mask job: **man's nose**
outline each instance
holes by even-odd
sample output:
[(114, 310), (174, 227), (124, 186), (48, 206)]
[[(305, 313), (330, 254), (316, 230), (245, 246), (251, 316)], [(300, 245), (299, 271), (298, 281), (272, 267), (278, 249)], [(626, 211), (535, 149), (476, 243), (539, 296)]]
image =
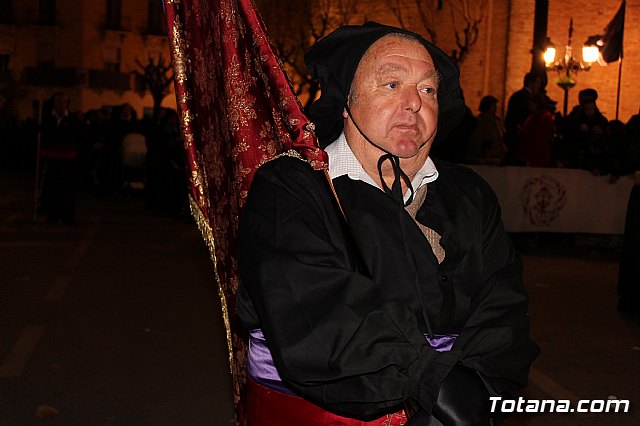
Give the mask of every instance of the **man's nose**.
[(405, 87), (403, 95), (404, 109), (409, 110), (414, 113), (419, 111), (421, 108), (422, 100), (418, 91), (417, 87), (412, 86)]

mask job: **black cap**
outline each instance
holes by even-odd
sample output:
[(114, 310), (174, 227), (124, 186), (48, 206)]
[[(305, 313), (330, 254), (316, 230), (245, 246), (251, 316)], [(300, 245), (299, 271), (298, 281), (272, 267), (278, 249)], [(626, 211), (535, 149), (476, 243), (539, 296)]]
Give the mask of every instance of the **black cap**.
[(588, 89), (584, 89), (579, 92), (579, 100), (581, 104), (589, 102), (594, 102), (598, 99), (598, 94), (596, 90), (592, 88), (586, 88)]
[(446, 138), (449, 131), (459, 123), (464, 113), (465, 106), (460, 89), (458, 68), (444, 52), (418, 34), (403, 29), (372, 22), (367, 22), (360, 26), (352, 25), (340, 27), (313, 45), (305, 55), (305, 63), (308, 70), (313, 77), (319, 80), (321, 88), (321, 96), (311, 107), (310, 116), (316, 127), (316, 132), (321, 146), (325, 147), (336, 139), (343, 130), (343, 119), (342, 115), (356, 70), (366, 51), (379, 39), (388, 34), (397, 33), (409, 35), (424, 45), (434, 61), (435, 67), (441, 76), (438, 92), (439, 115), (438, 120), (438, 130), (434, 144)]

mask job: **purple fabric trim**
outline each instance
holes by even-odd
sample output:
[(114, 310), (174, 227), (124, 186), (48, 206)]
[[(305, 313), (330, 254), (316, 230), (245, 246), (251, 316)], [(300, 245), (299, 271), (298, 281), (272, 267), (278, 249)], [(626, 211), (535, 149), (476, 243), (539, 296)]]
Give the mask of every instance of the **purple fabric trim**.
[[(250, 377), (258, 383), (269, 388), (286, 394), (295, 395), (284, 385), (274, 364), (272, 356), (261, 329), (256, 329), (249, 332), (248, 371)], [(425, 334), (425, 338), (430, 346), (435, 350), (439, 352), (445, 352), (450, 351), (457, 337), (457, 333), (450, 335), (435, 335), (434, 338), (430, 338)]]
[(248, 372), (251, 378), (259, 384), (271, 389), (287, 394), (294, 395), (283, 383), (274, 364), (272, 356), (261, 329), (257, 329), (249, 331), (248, 367)]
[(449, 335), (434, 335), (434, 338), (430, 338), (426, 335), (424, 336), (430, 346), (435, 350), (439, 352), (447, 352), (451, 350), (454, 343), (458, 335), (456, 334)]

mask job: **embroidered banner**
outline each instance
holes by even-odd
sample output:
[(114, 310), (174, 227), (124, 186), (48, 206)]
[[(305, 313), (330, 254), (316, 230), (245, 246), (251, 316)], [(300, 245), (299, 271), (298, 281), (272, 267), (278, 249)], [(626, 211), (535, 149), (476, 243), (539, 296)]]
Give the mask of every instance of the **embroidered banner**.
[(326, 153), (318, 147), (313, 130), (269, 41), (263, 24), (253, 7), (251, 0), (164, 0), (175, 80), (176, 95), (189, 177), (192, 211), (209, 247), (214, 266), (214, 274), (221, 300), (229, 350), (236, 408), (236, 424), (243, 424), (242, 394), (246, 381), (246, 343), (235, 313), (238, 283), (236, 253), (238, 217), (247, 195), (253, 175), (259, 166), (285, 150), (294, 149), (316, 169), (327, 169)]
[(634, 181), (632, 176), (625, 176), (612, 183), (609, 176), (595, 176), (586, 170), (550, 168), (513, 167), (469, 166), (486, 180), (496, 193), (502, 209), (503, 221), (508, 232), (549, 232), (570, 233), (623, 234), (627, 204)]

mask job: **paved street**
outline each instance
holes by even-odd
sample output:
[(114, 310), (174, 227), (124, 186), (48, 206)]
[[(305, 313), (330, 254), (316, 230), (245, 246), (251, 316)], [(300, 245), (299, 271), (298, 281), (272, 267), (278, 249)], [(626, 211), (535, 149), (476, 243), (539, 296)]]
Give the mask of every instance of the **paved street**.
[(543, 350), (530, 375), (530, 385), (523, 394), (523, 398), (571, 400), (573, 409), (579, 399), (606, 400), (611, 397), (630, 400), (631, 409), (629, 414), (521, 414), (509, 420), (508, 425), (553, 426), (639, 425), (640, 418), (640, 319), (625, 318), (616, 311), (616, 293), (619, 250), (596, 248), (608, 244), (604, 239), (578, 238), (578, 247), (570, 249), (554, 243), (543, 244), (534, 249), (524, 249), (525, 279), (530, 295), (530, 315), (534, 339)]
[[(79, 193), (77, 225), (54, 225), (33, 222), (32, 178), (27, 174), (0, 169), (0, 425), (228, 425), (233, 415), (225, 339), (208, 251), (194, 223), (145, 209), (141, 198), (98, 198), (88, 194)], [(640, 320), (622, 317), (615, 309), (616, 286), (619, 251), (604, 240), (582, 236), (573, 248), (557, 240), (542, 239), (537, 246), (523, 245), (526, 282), (531, 298), (532, 333), (544, 351), (532, 370), (531, 383), (522, 396), (529, 399), (605, 399), (612, 397), (631, 400), (631, 414), (520, 414), (511, 418), (506, 425), (640, 425)]]
[[(78, 200), (78, 224), (73, 226), (32, 223), (32, 182), (29, 176), (3, 173), (0, 189), (0, 425), (227, 425), (232, 418), (231, 390), (226, 346), (219, 305), (208, 252), (195, 225), (167, 215), (146, 211), (140, 199), (101, 199), (81, 193)], [(37, 418), (36, 412), (39, 406), (48, 406), (58, 411), (55, 417)]]

